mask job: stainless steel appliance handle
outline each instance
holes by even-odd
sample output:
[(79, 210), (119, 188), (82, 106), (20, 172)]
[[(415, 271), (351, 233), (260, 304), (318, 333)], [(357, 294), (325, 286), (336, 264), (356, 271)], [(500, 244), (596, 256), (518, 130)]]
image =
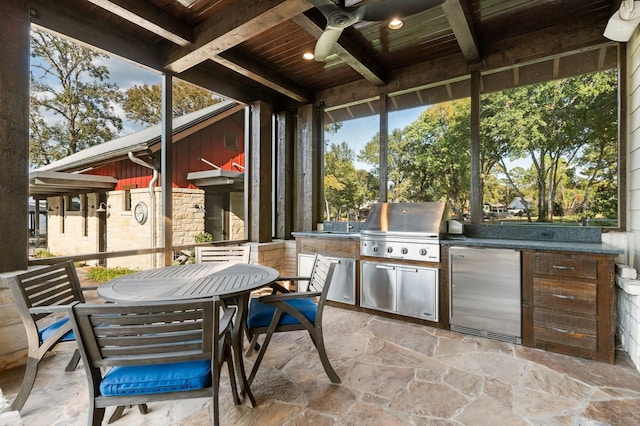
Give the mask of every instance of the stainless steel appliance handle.
[(393, 270), (395, 269), (395, 267), (391, 266), (380, 265), (376, 265), (377, 270), (378, 269)]
[(407, 272), (412, 272), (416, 273), (419, 271), (415, 268), (399, 267), (397, 267), (397, 270)]

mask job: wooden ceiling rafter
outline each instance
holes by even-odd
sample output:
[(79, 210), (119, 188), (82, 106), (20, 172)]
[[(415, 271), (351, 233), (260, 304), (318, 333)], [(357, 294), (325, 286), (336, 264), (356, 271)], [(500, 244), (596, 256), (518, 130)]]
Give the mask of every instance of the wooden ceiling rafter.
[(467, 62), (472, 63), (476, 62), (480, 60), (480, 52), (477, 42), (477, 38), (460, 0), (447, 0), (441, 5), (443, 9), (462, 52)]
[(266, 0), (258, 2), (235, 2), (197, 27), (194, 43), (190, 46), (171, 49), (165, 69), (176, 73), (180, 73), (229, 49), (279, 24), (289, 20), (303, 13), (313, 6), (304, 0)]
[(145, 2), (133, 2), (126, 0), (87, 0), (103, 9), (141, 27), (180, 46), (187, 46), (193, 43), (194, 37), (192, 30), (187, 26), (182, 24), (171, 15), (162, 10), (157, 8), (150, 4)]

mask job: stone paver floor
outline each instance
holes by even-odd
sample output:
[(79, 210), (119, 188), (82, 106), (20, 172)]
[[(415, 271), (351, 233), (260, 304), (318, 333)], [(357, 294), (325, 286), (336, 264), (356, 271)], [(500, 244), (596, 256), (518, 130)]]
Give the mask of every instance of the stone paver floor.
[[(492, 425), (640, 425), (640, 375), (627, 361), (624, 353), (618, 353), (616, 364), (610, 365), (541, 351), (505, 343), (327, 306), (325, 313), (325, 336), (329, 357), (342, 380), (340, 385), (331, 384), (324, 372), (314, 347), (305, 332), (293, 332), (275, 335), (252, 387), (258, 406), (252, 409), (248, 404), (234, 406), (227, 377), (223, 378), (221, 397), (221, 424), (226, 425)], [(87, 398), (85, 374), (81, 364), (75, 372), (65, 373), (64, 368), (74, 348), (73, 344), (65, 344), (43, 363), (33, 391), (21, 413), (24, 425), (83, 425), (87, 423)], [(136, 408), (128, 409), (116, 425), (208, 425), (210, 403), (206, 398), (187, 401), (151, 403), (147, 415), (140, 414)], [(16, 369), (1, 374), (0, 387), (9, 401), (13, 399), (21, 380), (22, 369)]]

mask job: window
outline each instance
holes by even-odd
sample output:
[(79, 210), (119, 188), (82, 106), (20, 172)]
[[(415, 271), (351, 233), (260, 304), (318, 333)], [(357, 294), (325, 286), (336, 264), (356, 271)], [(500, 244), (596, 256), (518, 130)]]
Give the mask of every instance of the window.
[[(483, 94), (480, 103), (480, 189), (485, 223), (524, 222), (584, 223), (595, 226), (618, 227), (619, 220), (618, 201), (617, 71), (609, 70)], [(456, 87), (439, 95), (424, 88), (388, 96), (387, 188), (389, 201), (446, 201), (453, 215), (461, 221), (470, 217), (471, 194), (470, 145), (470, 99), (456, 96)], [(330, 120), (341, 115), (335, 108), (325, 114), (325, 121), (332, 124), (325, 129), (325, 179), (326, 217), (335, 218), (343, 204), (365, 207), (366, 200), (376, 201), (374, 181), (379, 180), (380, 167), (378, 121), (374, 108), (363, 112), (364, 118), (348, 119), (357, 110), (351, 105), (344, 107), (343, 121)], [(366, 189), (366, 197), (355, 196)], [(438, 103), (433, 100), (456, 99)], [(363, 167), (356, 167), (358, 161), (365, 163)]]
[(238, 151), (238, 144), (237, 135), (232, 133), (225, 133), (224, 136), (224, 148), (229, 150)]
[(82, 200), (80, 196), (81, 195), (75, 195), (73, 196), (69, 196), (65, 197), (65, 203), (66, 211), (69, 212), (80, 212), (82, 207)]

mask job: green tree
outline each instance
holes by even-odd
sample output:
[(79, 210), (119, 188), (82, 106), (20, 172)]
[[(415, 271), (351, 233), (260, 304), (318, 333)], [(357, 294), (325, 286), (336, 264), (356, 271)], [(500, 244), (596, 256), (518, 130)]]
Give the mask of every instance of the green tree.
[[(162, 118), (162, 88), (161, 84), (157, 84), (149, 85), (146, 84), (142, 85), (135, 85), (127, 90), (123, 104), (123, 108), (127, 118), (140, 124), (153, 125), (160, 123)], [(212, 92), (185, 82), (184, 81), (176, 80), (173, 85), (173, 96), (172, 113), (174, 118), (188, 113), (193, 112), (222, 101), (223, 99)]]
[[(567, 178), (567, 172), (578, 166), (585, 170), (591, 168), (591, 173), (585, 185), (584, 202), (588, 199), (589, 187), (603, 176), (605, 163), (611, 163), (612, 155), (616, 150), (616, 140), (612, 128), (616, 127), (615, 117), (616, 113), (615, 100), (616, 85), (615, 74), (606, 72), (553, 81), (514, 89), (486, 96), (483, 100), (481, 130), (483, 149), (509, 179), (510, 173), (504, 160), (526, 158), (530, 160), (535, 171), (536, 196), (540, 221), (552, 221), (555, 205), (562, 204), (562, 190)], [(514, 189), (519, 190), (513, 181)]]
[(89, 147), (111, 140), (122, 130), (122, 120), (116, 115), (114, 106), (122, 99), (117, 85), (109, 82), (109, 72), (106, 66), (99, 65), (99, 61), (104, 60), (107, 56), (39, 30), (33, 30), (31, 37), (32, 54), (30, 112), (30, 163), (35, 166), (45, 165)]
[(339, 144), (332, 144), (325, 152), (325, 175), (324, 180), (326, 217), (329, 219), (337, 216), (339, 211), (344, 216), (346, 209), (352, 210), (356, 210), (359, 206), (356, 201), (359, 187), (358, 176), (353, 161), (355, 156), (353, 151), (345, 141)]

